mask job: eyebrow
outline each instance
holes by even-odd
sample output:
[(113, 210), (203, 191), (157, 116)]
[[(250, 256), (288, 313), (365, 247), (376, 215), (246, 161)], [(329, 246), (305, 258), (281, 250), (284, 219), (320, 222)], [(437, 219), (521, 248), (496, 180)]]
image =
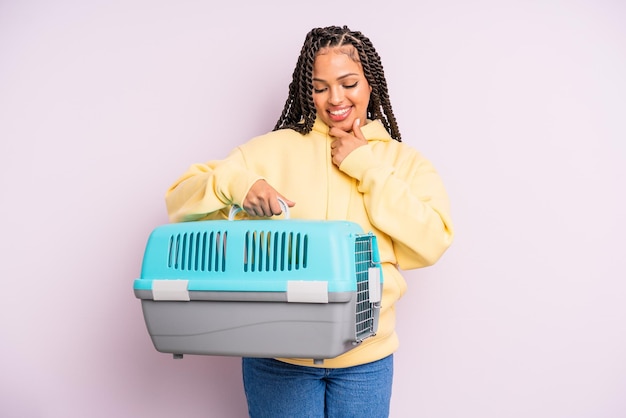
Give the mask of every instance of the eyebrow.
[[(357, 73), (348, 73), (337, 78), (337, 80), (342, 80), (348, 77), (355, 76), (359, 76), (359, 74)], [(326, 80), (318, 78), (313, 78), (312, 81), (326, 82)]]

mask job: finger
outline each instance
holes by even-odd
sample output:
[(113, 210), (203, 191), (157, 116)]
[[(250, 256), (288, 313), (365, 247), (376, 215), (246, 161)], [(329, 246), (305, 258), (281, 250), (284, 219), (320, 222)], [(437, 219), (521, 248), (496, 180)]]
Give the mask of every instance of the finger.
[(267, 200), (260, 196), (256, 195), (254, 196), (247, 196), (247, 197), (243, 204), (244, 209), (249, 215), (263, 217), (272, 215), (270, 205)]
[(288, 208), (295, 206), (295, 202), (292, 201), (283, 197), (283, 196), (279, 195), (276, 199), (272, 200), (271, 204), (271, 208), (272, 216), (277, 215), (275, 216), (283, 214), (283, 210), (284, 208), (281, 202), (279, 202), (279, 198), (287, 207)]
[(295, 202), (292, 201), (288, 199), (281, 195), (280, 194), (280, 199), (284, 201), (287, 205), (288, 207), (292, 207), (295, 206)]
[(282, 212), (282, 207), (278, 201), (278, 199), (272, 199), (269, 203), (269, 207), (270, 213), (268, 216), (280, 215)]
[(361, 119), (357, 118), (354, 123), (353, 126), (353, 135), (357, 138), (364, 141), (365, 139), (364, 135), (362, 133), (360, 126), (360, 120)]
[(244, 206), (244, 208), (245, 212), (252, 216), (265, 216), (263, 207), (259, 204), (254, 204), (256, 205), (252, 205)]
[(335, 138), (339, 139), (346, 136), (346, 135), (350, 135), (349, 133), (343, 130), (336, 127), (332, 127), (329, 131), (329, 135)]

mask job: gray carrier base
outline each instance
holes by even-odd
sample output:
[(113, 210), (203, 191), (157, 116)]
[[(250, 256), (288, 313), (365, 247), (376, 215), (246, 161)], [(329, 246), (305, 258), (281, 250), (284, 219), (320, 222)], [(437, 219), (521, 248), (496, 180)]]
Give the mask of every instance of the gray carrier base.
[(182, 358), (183, 354), (215, 355), (224, 356), (303, 358), (314, 359), (316, 363), (342, 354), (358, 345), (363, 339), (373, 335), (377, 328), (378, 314), (374, 315), (368, 308), (358, 317), (357, 292), (336, 293), (330, 294), (328, 303), (287, 303), (284, 294), (268, 292), (264, 294), (239, 292), (220, 292), (214, 296), (218, 300), (210, 300), (214, 295), (206, 292), (197, 292), (197, 296), (203, 300), (177, 301), (151, 301), (150, 291), (135, 291), (141, 302), (146, 324), (156, 351), (173, 354), (175, 358)]

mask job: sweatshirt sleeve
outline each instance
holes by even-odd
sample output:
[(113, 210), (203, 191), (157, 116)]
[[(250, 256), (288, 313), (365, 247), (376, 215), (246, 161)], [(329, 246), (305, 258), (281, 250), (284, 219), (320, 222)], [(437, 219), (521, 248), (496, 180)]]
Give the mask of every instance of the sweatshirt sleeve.
[(194, 164), (179, 178), (168, 189), (165, 196), (166, 206), (170, 222), (178, 222), (191, 221), (208, 218), (212, 215), (218, 216), (217, 211), (233, 204), (241, 204), (252, 184), (262, 178), (246, 168), (245, 161), (240, 149), (236, 147), (226, 159), (213, 161), (201, 164)]
[(451, 244), (454, 234), (450, 216), (450, 206), (448, 196), (440, 177), (430, 162), (415, 150), (398, 143), (398, 149), (394, 155), (375, 153), (373, 147), (378, 145), (374, 142), (353, 151), (343, 162), (340, 169), (357, 180), (359, 192), (363, 195), (370, 223), (391, 238), (399, 267), (405, 270), (433, 265)]

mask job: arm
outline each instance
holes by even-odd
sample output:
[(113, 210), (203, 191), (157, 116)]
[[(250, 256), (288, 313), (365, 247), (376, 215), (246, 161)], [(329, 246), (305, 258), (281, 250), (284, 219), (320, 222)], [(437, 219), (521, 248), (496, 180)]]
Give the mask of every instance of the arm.
[(349, 173), (358, 180), (358, 189), (363, 195), (370, 222), (391, 237), (399, 266), (404, 269), (418, 268), (434, 264), (451, 244), (454, 234), (450, 216), (449, 200), (440, 177), (431, 164), (416, 152), (406, 152), (398, 158), (400, 160), (395, 166), (386, 161), (381, 163), (374, 156), (371, 146), (359, 148), (348, 157), (341, 166), (342, 171)]
[(224, 217), (216, 212), (233, 204), (241, 204), (252, 185), (262, 177), (247, 170), (241, 151), (237, 148), (224, 160), (213, 161), (203, 164), (194, 164), (180, 177), (174, 182), (165, 194), (166, 206), (170, 221), (175, 222), (192, 221), (212, 217)]
[[(340, 161), (339, 169), (358, 181), (358, 191), (362, 193), (369, 219), (372, 224), (391, 238), (399, 266), (404, 269), (418, 268), (434, 264), (451, 244), (454, 234), (450, 216), (450, 208), (448, 196), (440, 177), (430, 162), (413, 149), (400, 145), (395, 152), (384, 151), (384, 143), (378, 143), (379, 149), (375, 155), (374, 142), (366, 146), (355, 146)], [(354, 133), (357, 137), (363, 134), (355, 128)], [(354, 143), (353, 139), (345, 138)]]
[(246, 213), (255, 216), (270, 216), (282, 214), (282, 209), (278, 202), (279, 197), (291, 208), (295, 203), (287, 199), (279, 193), (260, 176), (247, 169), (241, 151), (238, 147), (224, 160), (192, 165), (168, 190), (165, 197), (167, 210), (171, 221), (176, 222), (191, 221), (205, 219), (226, 218), (228, 211), (219, 212), (224, 208), (234, 204), (241, 206)]

